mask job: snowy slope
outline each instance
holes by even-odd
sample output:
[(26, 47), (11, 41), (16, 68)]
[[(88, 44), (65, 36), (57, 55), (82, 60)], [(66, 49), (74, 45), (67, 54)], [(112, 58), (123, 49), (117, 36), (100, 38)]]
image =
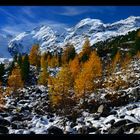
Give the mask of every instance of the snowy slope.
[[(123, 68), (118, 69), (114, 72), (112, 72), (110, 76), (105, 74), (105, 81), (115, 84), (115, 82), (112, 82), (112, 79), (117, 80), (115, 79), (120, 78), (124, 81), (126, 81), (128, 86), (121, 85), (121, 88), (117, 89), (112, 89), (112, 86), (105, 86), (101, 87), (89, 95), (87, 99), (87, 106), (85, 109), (81, 108), (80, 102), (73, 107), (73, 112), (79, 112), (78, 115), (74, 114), (74, 117), (72, 113), (68, 115), (59, 115), (59, 113), (54, 113), (50, 107), (49, 88), (42, 85), (29, 85), (22, 89), (17, 90), (19, 93), (17, 97), (13, 96), (13, 94), (5, 97), (6, 104), (3, 106), (5, 111), (0, 111), (0, 134), (52, 134), (56, 135), (67, 134), (140, 134), (140, 58), (133, 58), (129, 63), (125, 69)], [(34, 81), (36, 76), (38, 77), (35, 66), (30, 66), (30, 82)], [(59, 68), (48, 68), (50, 74), (58, 73)], [(111, 96), (111, 98), (107, 95), (113, 95), (113, 100)], [(94, 108), (95, 105), (98, 108)], [(35, 77), (33, 75), (36, 75)]]
[(0, 34), (0, 58), (7, 57), (9, 58), (11, 56), (9, 52), (8, 51), (8, 43), (12, 37), (7, 35)]
[(17, 52), (24, 53), (28, 53), (31, 47), (34, 43), (38, 43), (41, 47), (40, 48), (41, 52), (48, 51), (46, 50), (53, 51), (58, 50), (62, 47), (69, 42), (74, 44), (75, 47), (78, 53), (80, 51), (84, 42), (86, 36), (90, 39), (92, 45), (97, 42), (103, 40), (105, 40), (112, 37), (120, 35), (124, 35), (130, 31), (135, 30), (140, 27), (140, 17), (137, 17), (131, 16), (126, 19), (122, 20), (112, 23), (104, 24), (101, 20), (97, 19), (93, 19), (87, 18), (82, 20), (77, 24), (73, 27), (69, 28), (66, 29), (62, 27), (59, 30), (55, 28), (46, 26), (45, 25), (39, 26), (34, 29), (33, 30), (21, 33), (11, 40), (8, 44), (8, 49), (11, 54), (15, 54)]
[[(64, 38), (64, 36), (62, 30), (61, 30), (60, 34), (59, 32), (55, 30), (50, 27), (43, 25), (39, 27), (37, 27), (31, 31), (27, 32), (24, 32), (20, 34), (15, 38), (9, 42), (9, 50), (11, 53), (12, 54), (16, 52), (23, 53), (29, 52), (29, 51), (31, 48), (33, 44), (39, 44), (41, 47), (41, 52), (46, 51), (46, 50), (53, 51), (57, 49), (57, 45), (61, 44), (62, 46), (61, 42), (63, 42)], [(65, 30), (64, 34), (66, 32)]]
[[(51, 109), (49, 107), (49, 99), (48, 88), (41, 85), (37, 86), (38, 85), (29, 86), (19, 90), (21, 94), (16, 98), (14, 96), (10, 96), (6, 97), (5, 112), (0, 112), (0, 120), (8, 123), (4, 123), (0, 125), (7, 129), (7, 134), (61, 134), (77, 134), (140, 134), (140, 92), (140, 59), (135, 59), (130, 62), (126, 71), (127, 75), (123, 73), (123, 69), (111, 74), (118, 75), (122, 77), (126, 75), (131, 77), (131, 81), (129, 78), (129, 87), (123, 89), (111, 91), (106, 88), (104, 88), (97, 93), (98, 90), (94, 92), (88, 98), (91, 102), (92, 98), (99, 101), (101, 104), (101, 106), (97, 101), (96, 104), (98, 107), (95, 112), (88, 110), (89, 106), (85, 109), (74, 119), (70, 117), (63, 116), (56, 113), (52, 113)], [(117, 102), (113, 105), (110, 101), (106, 99), (106, 97), (101, 95), (115, 94), (119, 93), (117, 101), (121, 101), (121, 103), (118, 107)], [(127, 101), (124, 104), (124, 100), (120, 100), (124, 97), (124, 94)], [(107, 109), (101, 109), (99, 110), (100, 106)], [(132, 81), (132, 77), (138, 78)], [(92, 108), (95, 104), (92, 101)], [(77, 108), (73, 108), (73, 110), (77, 110)], [(1, 129), (0, 132), (2, 131), (4, 133)], [(53, 69), (55, 71), (57, 70)]]

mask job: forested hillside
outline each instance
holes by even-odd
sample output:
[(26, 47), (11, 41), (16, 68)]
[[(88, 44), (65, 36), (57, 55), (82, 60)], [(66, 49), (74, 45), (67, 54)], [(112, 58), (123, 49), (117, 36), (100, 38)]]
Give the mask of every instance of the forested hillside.
[(61, 51), (53, 51), (55, 52), (47, 51), (41, 54), (39, 44), (33, 44), (29, 53), (30, 54), (17, 53), (14, 56), (12, 62), (0, 64), (0, 133), (17, 134), (95, 134), (123, 134), (140, 133), (140, 52), (140, 30), (138, 29), (127, 34), (111, 38), (105, 41), (101, 41), (93, 45), (92, 46), (88, 37), (84, 41), (81, 52), (76, 52), (74, 44), (70, 43), (70, 42), (65, 45)]

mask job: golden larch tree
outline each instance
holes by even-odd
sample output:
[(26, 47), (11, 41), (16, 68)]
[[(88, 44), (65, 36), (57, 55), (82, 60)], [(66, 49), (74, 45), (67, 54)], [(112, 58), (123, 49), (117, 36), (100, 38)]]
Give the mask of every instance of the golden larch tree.
[(46, 69), (47, 67), (47, 54), (45, 53), (44, 52), (41, 56), (41, 61), (40, 59), (41, 67), (42, 69)]
[(2, 86), (2, 82), (0, 82), (0, 110), (2, 110), (5, 103), (4, 96), (4, 91)]
[(71, 95), (73, 87), (73, 82), (72, 75), (69, 68), (66, 66), (64, 66), (60, 71), (55, 78), (53, 77), (49, 83), (51, 84), (49, 90), (50, 95), (50, 99), (52, 103), (53, 108), (54, 107), (58, 107), (64, 109), (66, 111), (70, 106), (69, 107), (69, 102), (71, 99)]
[(126, 53), (125, 56), (124, 56), (122, 61), (121, 62), (121, 67), (124, 69), (126, 69), (129, 63), (131, 62), (132, 58), (129, 54), (130, 53)]
[(39, 79), (38, 80), (38, 84), (42, 85), (47, 86), (48, 82), (49, 73), (46, 71), (48, 70), (43, 68), (40, 73)]
[(16, 93), (17, 89), (22, 88), (24, 86), (24, 82), (23, 82), (21, 74), (21, 70), (20, 70), (19, 66), (14, 66), (16, 67), (12, 70), (12, 74), (9, 76), (8, 81), (8, 85), (11, 89), (12, 91)]
[(70, 61), (69, 65), (70, 69), (71, 72), (74, 79), (75, 79), (81, 70), (81, 67), (80, 62), (78, 57), (77, 56), (73, 59), (75, 60)]
[(83, 98), (85, 101), (86, 96), (87, 96), (94, 91), (97, 85), (98, 84), (100, 84), (97, 81), (102, 79), (100, 79), (102, 75), (102, 63), (99, 56), (98, 56), (96, 51), (93, 51), (91, 54), (91, 55), (88, 61), (84, 63), (81, 73), (78, 75), (75, 81), (75, 87), (74, 85), (76, 95), (78, 99), (81, 98)]
[(140, 59), (140, 51), (138, 51), (136, 55), (137, 58)]
[(50, 67), (53, 68), (57, 67), (58, 65), (58, 60), (55, 54), (54, 56), (52, 56), (50, 63)]
[(45, 52), (41, 57), (41, 70), (38, 81), (38, 84), (42, 85), (47, 86), (49, 73), (48, 74), (47, 67), (47, 56)]
[(120, 51), (117, 51), (117, 52), (114, 58), (113, 59), (112, 64), (111, 68), (112, 66), (112, 71), (111, 69), (112, 72), (116, 70), (116, 68), (118, 68), (119, 63), (120, 65), (121, 60), (121, 56)]
[(90, 42), (88, 38), (86, 38), (85, 43), (83, 45), (82, 50), (79, 54), (80, 61), (83, 62), (87, 61), (89, 58), (91, 51), (91, 47)]
[(39, 45), (33, 45), (30, 51), (29, 57), (29, 61), (31, 65), (38, 66), (40, 65), (40, 58), (39, 49)]
[(47, 65), (50, 66), (51, 66), (51, 60), (52, 56), (49, 52), (48, 54), (47, 59)]

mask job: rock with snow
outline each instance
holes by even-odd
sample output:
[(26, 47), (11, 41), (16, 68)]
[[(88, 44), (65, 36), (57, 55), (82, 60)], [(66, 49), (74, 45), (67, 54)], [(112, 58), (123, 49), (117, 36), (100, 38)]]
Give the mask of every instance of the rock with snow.
[[(55, 112), (50, 109), (49, 102), (48, 87), (33, 85), (19, 89), (19, 93), (18, 97), (12, 95), (5, 98), (6, 102), (4, 110), (0, 111), (0, 129), (1, 127), (0, 133), (17, 134), (32, 134), (30, 133), (37, 134), (117, 134), (128, 134), (139, 133), (140, 121), (140, 102), (139, 98), (135, 99), (135, 98), (139, 91), (140, 82), (138, 82), (140, 77), (139, 70), (140, 70), (139, 66), (140, 62), (139, 60), (135, 60), (129, 64), (129, 70), (132, 70), (132, 68), (137, 68), (137, 71), (132, 71), (133, 77), (137, 76), (134, 83), (130, 80), (129, 88), (120, 89), (116, 91), (114, 90), (104, 89), (104, 88), (98, 91), (89, 96), (92, 100), (97, 98), (96, 102), (97, 108), (94, 112), (87, 108), (85, 109), (80, 109), (76, 107), (71, 109), (78, 112), (78, 115), (75, 115), (73, 120), (70, 116), (64, 116)], [(103, 98), (102, 94), (107, 95), (112, 95), (112, 100), (108, 99), (104, 100), (104, 98), (100, 99), (101, 95)], [(132, 100), (125, 102), (119, 99), (126, 97), (127, 94), (131, 96), (127, 98)], [(118, 71), (115, 76), (122, 75), (122, 71)], [(91, 108), (95, 106), (95, 102), (91, 102)], [(117, 99), (115, 104), (111, 105), (115, 98)], [(95, 93), (99, 96), (94, 96)], [(119, 104), (116, 103), (119, 102)]]

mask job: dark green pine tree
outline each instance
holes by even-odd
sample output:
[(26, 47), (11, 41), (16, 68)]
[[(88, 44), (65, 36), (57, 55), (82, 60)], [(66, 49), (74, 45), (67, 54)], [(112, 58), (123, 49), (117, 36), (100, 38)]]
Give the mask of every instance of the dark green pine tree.
[(61, 57), (63, 56), (60, 54), (58, 54), (58, 66), (60, 67), (62, 63)]
[(69, 63), (69, 61), (74, 59), (76, 55), (75, 47), (73, 45), (69, 44), (68, 44), (65, 46), (66, 48), (63, 53), (62, 57), (62, 61), (64, 65), (65, 64)]
[(16, 55), (13, 57), (13, 61), (12, 62), (7, 69), (7, 71), (10, 73), (7, 75), (11, 75), (13, 69), (15, 65), (15, 62), (17, 62), (17, 55)]
[(140, 52), (140, 38), (139, 36), (136, 40), (136, 43), (134, 47), (135, 51), (135, 53), (136, 55), (139, 50)]
[(1, 63), (0, 66), (0, 81), (3, 82), (3, 77), (5, 73), (4, 64)]
[(76, 55), (75, 47), (72, 45), (70, 46), (69, 55), (69, 61), (74, 59)]
[(132, 56), (136, 55), (139, 50), (140, 52), (140, 30), (137, 31), (137, 36), (135, 38), (135, 42), (134, 46), (130, 49), (130, 55)]
[(29, 58), (27, 54), (26, 54), (23, 60), (21, 67), (21, 72), (22, 78), (24, 81), (25, 82), (26, 82), (29, 76), (30, 67)]
[(86, 37), (85, 43), (84, 43), (82, 48), (82, 52), (80, 52), (79, 56), (80, 58), (81, 63), (82, 62), (86, 62), (89, 58), (91, 51), (92, 51), (90, 45), (90, 40), (87, 38)]
[(111, 50), (111, 58), (113, 59), (117, 53), (118, 51), (118, 47), (117, 46), (113, 46)]
[(20, 53), (17, 57), (17, 62), (21, 69), (22, 63), (22, 55)]
[(13, 57), (13, 61), (16, 62), (17, 62), (18, 55), (16, 53)]

